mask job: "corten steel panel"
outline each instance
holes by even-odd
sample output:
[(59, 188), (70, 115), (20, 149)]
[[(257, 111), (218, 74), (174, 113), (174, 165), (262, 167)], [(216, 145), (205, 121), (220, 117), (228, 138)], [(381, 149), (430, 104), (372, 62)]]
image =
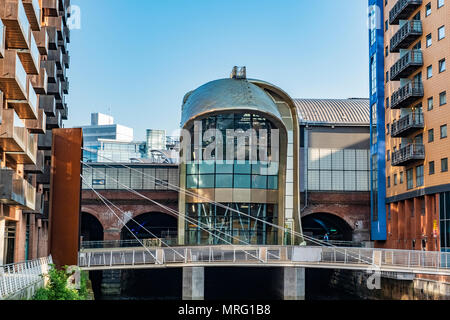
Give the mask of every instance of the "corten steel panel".
[(50, 220), (49, 251), (53, 258), (54, 263), (58, 267), (66, 265), (77, 265), (78, 261), (79, 239), (79, 217), (81, 197), (81, 165), (80, 161), (82, 156), (82, 131), (79, 127), (78, 129), (53, 129), (52, 155), (50, 197)]

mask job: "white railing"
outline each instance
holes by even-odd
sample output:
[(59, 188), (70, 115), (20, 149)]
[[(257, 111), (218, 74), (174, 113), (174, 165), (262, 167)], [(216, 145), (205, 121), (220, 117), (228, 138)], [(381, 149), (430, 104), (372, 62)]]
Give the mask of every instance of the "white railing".
[(130, 268), (142, 265), (199, 264), (224, 263), (251, 264), (296, 264), (320, 265), (324, 266), (331, 265), (337, 267), (343, 265), (356, 269), (379, 268), (389, 270), (395, 269), (399, 272), (410, 272), (417, 269), (444, 273), (450, 275), (450, 253), (418, 251), (361, 248), (294, 246), (224, 246), (153, 248), (86, 249), (79, 252), (79, 266), (83, 268), (98, 268), (123, 267)]
[(0, 300), (6, 299), (10, 296), (15, 294), (28, 287), (42, 280), (42, 277), (48, 273), (50, 267), (49, 265), (53, 263), (51, 256), (42, 258), (36, 260), (2, 266), (0, 266)]

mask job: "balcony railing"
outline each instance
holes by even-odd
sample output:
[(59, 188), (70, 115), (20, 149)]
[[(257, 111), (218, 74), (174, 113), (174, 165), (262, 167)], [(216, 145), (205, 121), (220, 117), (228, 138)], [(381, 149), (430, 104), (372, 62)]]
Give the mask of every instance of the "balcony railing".
[(397, 151), (392, 154), (392, 166), (405, 166), (413, 162), (425, 159), (425, 149), (423, 144), (415, 144), (413, 143), (406, 146)]
[(49, 117), (47, 119), (47, 129), (49, 130), (57, 128), (62, 128), (62, 121), (61, 114), (59, 109), (57, 109), (56, 112), (55, 116)]
[(48, 75), (45, 68), (41, 68), (39, 74), (39, 75), (30, 76), (31, 82), (32, 85), (36, 93), (40, 95), (46, 95), (47, 91), (48, 83)]
[(24, 152), (26, 151), (28, 135), (29, 134), (26, 128), (20, 126), (21, 124), (17, 122), (15, 115), (14, 117), (15, 111), (12, 109), (1, 109), (2, 115), (2, 122), (0, 125), (0, 145), (1, 149), (5, 152)]
[(398, 121), (394, 121), (391, 127), (391, 137), (405, 137), (413, 132), (424, 128), (424, 124), (423, 113), (419, 112), (415, 112), (400, 118)]
[(57, 17), (59, 13), (58, 7), (59, 5), (59, 1), (61, 0), (42, 0), (42, 8), (44, 12), (45, 16), (53, 17)]
[(399, 20), (407, 20), (416, 9), (422, 4), (422, 0), (398, 0), (389, 13), (389, 21), (391, 25), (395, 25), (399, 24)]
[(422, 66), (423, 66), (423, 55), (421, 50), (409, 50), (391, 67), (390, 72), (390, 81), (396, 81), (401, 79), (399, 78), (406, 78), (411, 75), (411, 74)]
[(36, 44), (40, 54), (45, 56), (46, 55), (48, 54), (49, 46), (49, 39), (47, 30), (43, 28), (41, 31), (34, 31), (33, 33), (34, 39), (35, 37)]
[(48, 83), (54, 83), (56, 82), (57, 74), (57, 70), (56, 65), (54, 61), (50, 61), (46, 60), (47, 61), (41, 61), (41, 67), (45, 69), (47, 73)]
[(56, 81), (56, 83), (49, 83), (47, 93), (50, 95), (54, 95), (57, 100), (61, 100), (62, 95), (62, 91), (61, 82), (59, 78), (57, 78)]
[(63, 61), (63, 56), (62, 51), (60, 47), (59, 46), (57, 50), (49, 50), (48, 56), (48, 60), (53, 61), (55, 62), (58, 69), (59, 71), (62, 67)]
[(0, 17), (6, 27), (6, 44), (8, 48), (13, 49), (22, 49), (26, 50), (29, 49), (29, 38), (31, 31), (31, 27), (24, 7), (22, 1), (0, 1)]
[(40, 54), (33, 33), (32, 34), (30, 30), (30, 42), (29, 49), (27, 50), (22, 50), (18, 51), (18, 54), (20, 58), (25, 71), (29, 74), (36, 75), (39, 73)]
[[(38, 135), (32, 134), (27, 134), (26, 141), (26, 147), (24, 151), (20, 152), (6, 152), (6, 155), (10, 158), (14, 160), (17, 164), (36, 164), (37, 151), (37, 147)], [(27, 129), (25, 128), (21, 128), (25, 130)]]
[(412, 81), (403, 86), (392, 94), (391, 99), (391, 109), (398, 109), (408, 107), (412, 103), (424, 96), (424, 92), (423, 85), (421, 81)]
[(36, 159), (36, 163), (34, 164), (28, 164), (24, 166), (24, 171), (28, 173), (37, 174), (39, 174), (44, 173), (45, 165), (45, 158), (44, 151), (40, 150), (37, 153)]
[(60, 109), (61, 115), (62, 120), (68, 120), (68, 108), (67, 103), (63, 103), (63, 107), (64, 108)]
[(421, 36), (423, 32), (422, 27), (422, 22), (419, 20), (410, 20), (405, 23), (394, 35), (390, 40), (390, 52), (399, 52), (400, 49), (406, 49), (417, 39)]
[(0, 202), (26, 210), (26, 209), (35, 210), (36, 200), (36, 189), (31, 185), (24, 179), (18, 175), (11, 169), (0, 169), (0, 181), (3, 181), (0, 185)]
[(40, 95), (40, 108), (44, 109), (46, 115), (51, 116), (55, 116), (56, 108), (56, 100), (54, 96), (52, 95)]
[(38, 119), (36, 120), (25, 120), (25, 125), (27, 129), (28, 129), (30, 133), (39, 134), (44, 134), (46, 130), (46, 118), (45, 110), (39, 107), (38, 112)]
[(41, 9), (38, 0), (21, 0), (23, 1), (23, 5), (25, 10), (32, 29), (34, 31), (39, 31), (40, 29), (41, 13)]

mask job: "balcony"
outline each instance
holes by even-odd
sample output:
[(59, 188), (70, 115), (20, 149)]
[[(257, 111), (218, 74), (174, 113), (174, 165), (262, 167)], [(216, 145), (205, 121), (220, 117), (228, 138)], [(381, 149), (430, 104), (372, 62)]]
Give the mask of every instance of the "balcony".
[(399, 24), (399, 20), (405, 20), (409, 19), (409, 18), (416, 9), (422, 5), (422, 0), (398, 0), (397, 2), (391, 10), (389, 14), (389, 23), (392, 25), (397, 25)]
[(37, 150), (38, 135), (32, 134), (28, 134), (27, 136), (26, 143), (26, 147), (25, 151), (21, 152), (6, 152), (7, 157), (11, 158), (12, 159), (18, 164), (36, 164)]
[(64, 94), (68, 94), (69, 92), (69, 81), (66, 79), (67, 80), (61, 83), (63, 92)]
[(29, 210), (35, 210), (36, 196), (36, 189), (24, 179), (18, 175), (11, 169), (0, 169), (0, 181), (2, 182), (0, 185), (0, 202), (11, 206), (15, 206), (20, 209)]
[(43, 173), (37, 175), (36, 178), (36, 183), (38, 184), (45, 185), (49, 185), (50, 183), (50, 166), (48, 165), (44, 165), (44, 169)]
[(412, 20), (406, 22), (394, 35), (390, 40), (390, 52), (394, 53), (395, 52), (399, 52), (400, 49), (406, 49), (417, 39), (423, 34), (422, 27), (422, 22), (419, 20)]
[(426, 159), (425, 158), (425, 149), (423, 144), (408, 144), (408, 145), (393, 153), (392, 156), (392, 166), (406, 166), (414, 162)]
[(62, 110), (61, 108), (60, 111), (62, 120), (68, 120), (68, 108), (67, 103), (64, 103), (63, 106)]
[(6, 42), (6, 29), (1, 20), (0, 21), (0, 58), (3, 58), (5, 54)]
[(49, 83), (47, 93), (50, 95), (54, 95), (57, 100), (61, 100), (62, 95), (62, 91), (61, 82), (59, 78), (57, 78), (56, 81), (56, 83)]
[(36, 159), (36, 163), (34, 164), (28, 164), (24, 166), (24, 170), (26, 173), (33, 174), (40, 174), (44, 173), (45, 166), (45, 162), (44, 151), (40, 150), (37, 153)]
[(56, 50), (58, 47), (58, 43), (56, 29), (55, 27), (47, 27), (48, 41), (48, 49), (51, 50)]
[(27, 49), (17, 50), (17, 54), (18, 54), (21, 60), (23, 66), (25, 70), (28, 74), (37, 75), (39, 71), (40, 55), (33, 33), (30, 30), (30, 44), (29, 49)]
[(62, 99), (57, 99), (56, 102), (56, 109), (59, 109), (60, 110), (64, 108), (65, 103), (65, 99), (64, 95), (60, 98)]
[(390, 81), (397, 81), (401, 78), (406, 78), (410, 76), (414, 72), (418, 69), (423, 66), (423, 56), (421, 50), (408, 50), (406, 54), (405, 54), (391, 67), (390, 72)]
[(27, 75), (19, 58), (15, 50), (6, 50), (5, 53), (4, 58), (0, 60), (0, 89), (4, 94), (7, 99), (19, 100), (23, 100), (27, 98)]
[(45, 110), (39, 107), (38, 112), (38, 119), (36, 120), (25, 120), (25, 125), (28, 130), (30, 133), (39, 134), (45, 134), (46, 130), (46, 122), (47, 116), (46, 118)]
[(52, 132), (51, 130), (47, 130), (45, 134), (38, 135), (38, 150), (51, 150), (52, 146)]
[(0, 17), (3, 23), (6, 27), (6, 46), (11, 49), (29, 49), (29, 38), (31, 31), (31, 27), (24, 7), (22, 1), (14, 0), (2, 0), (0, 3)]
[(65, 81), (66, 77), (66, 69), (64, 65), (63, 66), (60, 70), (57, 70), (57, 75), (62, 82)]
[(48, 80), (48, 76), (45, 68), (41, 68), (39, 74), (39, 75), (30, 76), (30, 80), (33, 87), (36, 93), (40, 95), (45, 95), (47, 94)]
[(40, 95), (40, 108), (44, 110), (47, 116), (55, 116), (56, 114), (56, 100), (54, 96), (52, 95)]
[(415, 112), (400, 118), (398, 121), (394, 121), (391, 127), (391, 136), (396, 138), (399, 137), (405, 137), (418, 130), (424, 128), (424, 122), (423, 113), (419, 112)]
[(57, 17), (59, 13), (59, 0), (42, 0), (42, 8), (45, 16), (50, 17)]
[(56, 115), (52, 117), (48, 117), (47, 119), (47, 123), (46, 124), (47, 130), (49, 130), (57, 128), (62, 128), (62, 120), (61, 113), (59, 109), (56, 110)]
[(39, 99), (34, 90), (31, 84), (31, 80), (27, 80), (27, 88), (28, 98), (21, 100), (7, 100), (8, 107), (15, 109), (18, 116), (22, 119), (26, 119), (37, 120), (37, 112), (39, 103)]
[(42, 60), (41, 63), (41, 67), (44, 68), (45, 68), (47, 74), (48, 82), (49, 83), (55, 83), (57, 78), (57, 70), (55, 62), (53, 61)]
[(2, 122), (0, 125), (0, 146), (3, 152), (25, 152), (27, 147), (27, 141), (29, 133), (20, 121), (14, 115), (15, 111), (11, 109), (1, 109), (2, 115)]
[(68, 70), (70, 66), (70, 56), (68, 50), (67, 53), (63, 55), (63, 63)]
[(38, 214), (43, 215), (44, 213), (44, 194), (39, 192), (35, 194), (37, 195), (36, 196), (35, 209), (33, 210), (27, 208), (23, 210), (23, 213), (28, 214)]
[(49, 46), (49, 39), (47, 30), (43, 28), (41, 31), (33, 31), (33, 35), (35, 39), (37, 47), (41, 56), (45, 56), (48, 54)]
[(59, 46), (57, 50), (49, 50), (49, 52), (47, 58), (49, 61), (53, 61), (56, 63), (56, 67), (60, 70), (62, 69), (63, 58), (61, 49)]
[(33, 31), (40, 31), (41, 27), (40, 28), (41, 16), (41, 9), (38, 0), (22, 0), (25, 11)]
[(58, 40), (58, 47), (61, 48), (63, 54), (65, 54), (67, 51), (67, 44), (66, 39), (64, 36), (63, 40)]
[(412, 81), (403, 86), (392, 94), (391, 99), (391, 109), (397, 109), (409, 107), (412, 103), (423, 97), (424, 95), (423, 85), (421, 81)]
[(56, 16), (58, 17), (47, 17), (47, 26), (51, 27), (55, 27), (57, 36), (57, 40), (59, 41), (63, 40), (64, 35), (63, 34), (63, 21), (61, 16)]

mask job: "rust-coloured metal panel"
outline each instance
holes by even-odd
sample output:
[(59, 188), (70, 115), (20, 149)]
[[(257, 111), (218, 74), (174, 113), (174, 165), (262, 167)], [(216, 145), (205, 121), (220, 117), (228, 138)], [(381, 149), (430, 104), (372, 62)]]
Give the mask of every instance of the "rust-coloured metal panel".
[(81, 178), (82, 138), (82, 131), (79, 127), (78, 129), (53, 129), (52, 156), (51, 171), (49, 229), (50, 229), (49, 240), (49, 251), (52, 256), (55, 265), (59, 268), (65, 265), (78, 265), (79, 237), (79, 217), (81, 198)]

